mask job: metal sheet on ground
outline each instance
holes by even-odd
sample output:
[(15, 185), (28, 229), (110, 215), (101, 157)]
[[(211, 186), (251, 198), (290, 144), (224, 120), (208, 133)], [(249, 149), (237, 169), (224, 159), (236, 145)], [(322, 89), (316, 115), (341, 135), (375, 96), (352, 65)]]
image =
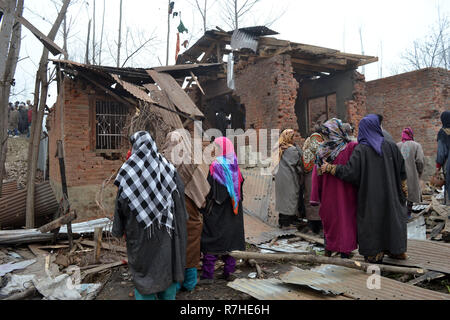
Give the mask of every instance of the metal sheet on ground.
[(226, 285), (236, 290), (243, 292), (259, 300), (347, 300), (350, 299), (342, 296), (326, 296), (308, 289), (307, 288), (301, 289), (297, 286), (286, 284), (277, 279), (238, 279)]
[[(372, 275), (361, 271), (333, 265), (323, 265), (310, 270), (303, 270), (295, 267), (289, 272), (282, 277), (282, 281), (286, 283), (295, 284), (315, 288), (320, 291), (338, 293), (342, 292), (343, 295), (350, 298), (361, 300), (450, 300), (450, 295), (437, 292), (417, 287), (381, 276), (378, 287), (369, 279)], [(374, 285), (369, 287), (368, 283)]]
[(257, 218), (244, 213), (244, 224), (245, 236), (246, 242), (255, 245), (257, 245), (268, 242), (277, 237), (289, 235), (294, 235), (297, 231), (297, 229), (293, 229), (283, 230), (278, 228), (272, 227), (263, 222)]

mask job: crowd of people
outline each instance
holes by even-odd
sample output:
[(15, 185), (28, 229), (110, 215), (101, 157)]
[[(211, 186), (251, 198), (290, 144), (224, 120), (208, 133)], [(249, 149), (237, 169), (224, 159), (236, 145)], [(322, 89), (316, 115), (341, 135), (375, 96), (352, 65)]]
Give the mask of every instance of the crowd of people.
[[(424, 153), (421, 145), (415, 141), (413, 128), (408, 127), (403, 129), (401, 142), (396, 143), (390, 134), (382, 126), (383, 119), (381, 115), (370, 114), (359, 122), (357, 139), (353, 136), (355, 131), (352, 125), (335, 118), (314, 126), (310, 136), (306, 138), (301, 150), (294, 142), (294, 131), (289, 129), (282, 132), (279, 141), (280, 162), (275, 171), (276, 195), (276, 210), (279, 215), (279, 228), (297, 227), (323, 236), (325, 243), (325, 256), (339, 254), (341, 258), (350, 258), (353, 251), (358, 248), (367, 262), (381, 263), (385, 255), (395, 259), (407, 259), (407, 223), (412, 213), (413, 203), (422, 203), (422, 194), (420, 182), (424, 169)], [(446, 111), (441, 114), (442, 127), (438, 135), (438, 152), (436, 162), (436, 175), (443, 169), (446, 176), (444, 203), (450, 204), (448, 192), (450, 185), (450, 161), (448, 161), (450, 146), (450, 111)], [(302, 223), (305, 218), (309, 222), (306, 228)]]
[[(177, 145), (192, 143), (179, 132), (170, 132), (160, 153), (149, 132), (139, 131), (130, 138), (132, 147), (115, 180), (118, 189), (113, 229), (113, 236), (126, 238), (129, 266), (135, 286), (134, 296), (138, 300), (174, 300), (179, 290), (193, 291), (198, 283), (197, 268), (201, 265), (200, 283), (213, 283), (217, 260), (221, 259), (224, 264), (220, 277), (228, 281), (235, 279), (236, 260), (229, 254), (235, 250), (244, 251), (246, 247), (242, 204), (244, 180), (239, 167), (233, 143), (225, 137), (216, 138), (214, 160), (211, 165), (194, 165), (173, 159)], [(334, 118), (316, 126), (301, 148), (294, 143), (296, 132), (290, 129), (284, 130), (279, 137), (279, 156), (274, 174), (276, 203), (280, 228), (299, 227), (299, 221), (307, 220), (312, 233), (322, 233), (325, 241), (325, 256), (339, 254), (341, 258), (348, 259), (356, 248), (371, 263), (381, 263), (385, 255), (395, 259), (407, 259), (407, 223), (413, 204), (421, 201), (420, 178), (424, 169), (422, 146), (414, 140), (414, 132), (410, 127), (403, 130), (402, 141), (397, 144), (382, 127), (382, 116), (370, 114), (360, 121), (355, 139), (353, 126)], [(449, 183), (450, 165), (448, 159), (450, 147), (450, 110), (441, 115), (443, 126), (438, 136), (437, 172), (443, 167)]]
[(26, 104), (22, 102), (16, 101), (15, 104), (10, 102), (8, 108), (8, 135), (13, 136), (11, 137), (16, 137), (22, 134), (25, 135), (30, 136), (30, 128), (32, 120), (32, 112), (33, 107), (30, 100), (27, 100)]

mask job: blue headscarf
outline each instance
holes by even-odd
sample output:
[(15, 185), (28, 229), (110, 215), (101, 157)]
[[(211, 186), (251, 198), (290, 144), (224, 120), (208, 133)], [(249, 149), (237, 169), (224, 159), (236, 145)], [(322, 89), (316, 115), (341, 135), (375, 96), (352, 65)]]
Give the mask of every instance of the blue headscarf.
[(359, 125), (358, 142), (360, 144), (367, 145), (374, 149), (377, 154), (381, 156), (383, 155), (382, 150), (382, 144), (384, 140), (384, 135), (383, 135), (379, 119), (377, 115), (371, 114), (361, 120)]

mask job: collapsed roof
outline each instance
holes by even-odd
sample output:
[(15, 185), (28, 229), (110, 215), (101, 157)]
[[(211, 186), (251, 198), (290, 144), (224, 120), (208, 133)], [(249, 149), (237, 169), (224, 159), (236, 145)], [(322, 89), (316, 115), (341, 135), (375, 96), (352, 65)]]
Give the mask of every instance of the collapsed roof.
[(236, 31), (226, 32), (222, 30), (212, 30), (208, 31), (191, 47), (179, 56), (177, 63), (181, 64), (190, 63), (222, 62), (222, 58), (224, 54), (230, 54), (233, 50), (233, 41), (238, 34), (241, 38), (247, 35), (247, 39), (253, 39), (257, 44), (257, 50), (242, 49), (234, 50), (234, 52), (238, 52), (240, 57), (253, 57), (268, 58), (277, 55), (286, 54), (291, 56), (292, 64), (295, 72), (304, 75), (316, 75), (322, 72), (329, 73), (353, 69), (378, 61), (377, 57), (346, 53), (333, 49), (281, 40), (273, 37), (268, 37), (268, 35), (274, 35), (278, 33), (265, 27), (252, 27), (250, 28), (243, 28)]

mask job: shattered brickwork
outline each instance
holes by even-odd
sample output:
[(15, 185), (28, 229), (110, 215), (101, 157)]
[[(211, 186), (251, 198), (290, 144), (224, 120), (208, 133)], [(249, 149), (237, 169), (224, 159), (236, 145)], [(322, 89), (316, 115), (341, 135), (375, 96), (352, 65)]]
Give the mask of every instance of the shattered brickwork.
[(283, 129), (290, 128), (298, 131), (297, 118), (295, 112), (295, 104), (299, 85), (293, 76), (293, 69), (289, 55), (279, 55), (271, 58), (246, 62), (242, 61), (237, 65), (235, 78), (236, 94), (240, 98), (240, 102), (245, 106), (246, 112), (246, 129)]
[[(61, 119), (61, 95), (47, 120), (47, 125), (49, 132), (49, 175), (56, 194), (60, 195), (61, 182), (59, 160), (55, 157), (56, 153), (57, 140), (63, 140), (67, 184), (69, 191), (69, 200), (76, 187), (90, 187), (91, 194), (88, 201), (82, 201), (72, 202), (72, 208), (76, 210), (80, 221), (100, 215), (94, 200), (95, 196), (94, 190), (98, 191), (103, 182), (121, 167), (124, 159), (118, 160), (109, 160), (98, 154), (91, 148), (92, 133), (90, 114), (89, 95), (95, 95), (96, 97), (107, 98), (92, 87), (81, 81), (74, 81), (69, 78), (65, 78), (64, 85), (64, 96), (63, 115)], [(111, 208), (115, 195), (103, 199)], [(125, 158), (126, 149), (121, 152)], [(61, 134), (63, 131), (63, 139)]]
[(366, 83), (367, 109), (368, 113), (376, 113), (384, 115), (383, 127), (392, 135), (395, 141), (400, 141), (402, 130), (406, 127), (411, 127), (415, 134), (415, 140), (422, 145), (426, 158), (426, 167), (425, 178), (433, 173), (435, 164), (435, 160), (437, 149), (437, 144), (436, 140), (438, 132), (442, 126), (440, 119), (440, 114), (444, 111), (450, 109), (450, 100), (449, 96), (450, 84), (450, 71), (437, 68), (429, 68), (368, 82)]
[(355, 129), (355, 137), (358, 133), (358, 125), (362, 118), (367, 114), (366, 99), (366, 89), (365, 76), (355, 71), (353, 81), (354, 79), (353, 99), (345, 102), (346, 107), (347, 111), (347, 118), (345, 122), (352, 123)]

